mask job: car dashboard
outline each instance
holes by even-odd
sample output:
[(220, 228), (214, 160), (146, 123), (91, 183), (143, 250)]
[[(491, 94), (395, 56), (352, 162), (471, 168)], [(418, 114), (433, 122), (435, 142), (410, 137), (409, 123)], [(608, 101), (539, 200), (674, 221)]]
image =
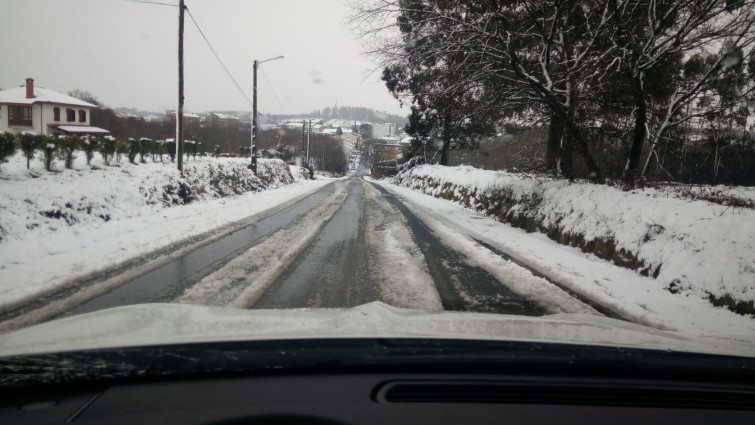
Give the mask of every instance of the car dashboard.
[(510, 342), (474, 342), (453, 340), (367, 339), (220, 343), (100, 350), (1, 358), (0, 421), (4, 424), (258, 424), (582, 424), (755, 423), (755, 384), (752, 359), (633, 349)]

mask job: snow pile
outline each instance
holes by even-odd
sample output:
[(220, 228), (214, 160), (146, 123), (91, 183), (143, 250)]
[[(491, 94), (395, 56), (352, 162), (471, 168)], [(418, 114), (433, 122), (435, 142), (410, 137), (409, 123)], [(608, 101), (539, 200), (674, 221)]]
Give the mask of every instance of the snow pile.
[[(394, 178), (394, 183), (437, 197), (456, 201), (471, 209), (531, 231), (540, 231), (557, 241), (575, 246), (656, 279), (658, 285), (670, 292), (697, 296), (742, 312), (750, 312), (755, 296), (755, 209), (690, 199), (675, 191), (649, 188), (625, 192), (612, 187), (537, 178), (521, 174), (476, 169), (468, 166), (450, 167), (422, 165), (403, 172)], [(738, 188), (740, 199), (754, 198), (755, 190)], [(721, 194), (735, 189), (720, 189)]]
[(309, 170), (302, 166), (296, 165), (289, 165), (289, 169), (291, 174), (296, 181), (304, 180), (309, 179)]
[(283, 161), (260, 159), (258, 176), (253, 175), (247, 167), (249, 159), (223, 158), (202, 158), (185, 163), (184, 177), (180, 176), (172, 162), (156, 163), (150, 162), (135, 165), (126, 163), (108, 167), (98, 158), (92, 161), (92, 166), (87, 166), (83, 155), (78, 155), (72, 169), (62, 169), (62, 163), (57, 163), (59, 170), (52, 172), (45, 171), (40, 161), (32, 161), (30, 170), (26, 169), (26, 160), (18, 153), (0, 168), (0, 242), (25, 239), (32, 233), (57, 231), (64, 227), (80, 225), (96, 228), (106, 222), (151, 214), (170, 206), (187, 204), (195, 201), (215, 199), (282, 186), (295, 181), (287, 166)]

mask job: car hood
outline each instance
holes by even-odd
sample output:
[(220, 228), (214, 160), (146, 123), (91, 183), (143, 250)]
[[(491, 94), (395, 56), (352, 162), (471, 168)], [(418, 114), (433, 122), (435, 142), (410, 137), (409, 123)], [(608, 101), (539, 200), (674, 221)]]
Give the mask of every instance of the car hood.
[(605, 317), (582, 314), (564, 314), (534, 317), (458, 312), (433, 312), (396, 308), (380, 302), (373, 302), (358, 307), (337, 309), (244, 310), (228, 308), (172, 304), (144, 304), (119, 307), (61, 319), (0, 335), (0, 357), (70, 351), (209, 342), (338, 338), (419, 338), (506, 341), (550, 342), (583, 345), (613, 346), (755, 357), (755, 341), (752, 337), (730, 338), (693, 336), (651, 328)]

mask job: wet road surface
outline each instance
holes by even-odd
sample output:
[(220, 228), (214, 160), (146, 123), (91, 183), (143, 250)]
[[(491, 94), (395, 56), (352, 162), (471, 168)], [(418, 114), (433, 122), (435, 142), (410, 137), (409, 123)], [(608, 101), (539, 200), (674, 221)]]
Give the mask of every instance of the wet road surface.
[[(378, 208), (376, 202), (382, 202), (380, 207), (392, 209), (389, 220), (399, 220), (408, 235), (407, 239), (421, 251), (433, 293), (437, 293), (443, 309), (447, 310), (526, 315), (542, 315), (547, 311), (544, 307), (509, 290), (505, 284), (481, 268), (470, 265), (465, 257), (447, 246), (398, 198), (381, 186), (354, 177), (335, 181), (294, 204), (216, 241), (212, 242), (109, 291), (70, 308), (61, 316), (68, 316), (117, 306), (141, 303), (174, 302), (190, 287), (203, 279), (212, 278), (217, 271), (252, 247), (259, 249), (273, 233), (298, 225), (299, 219), (326, 202), (340, 202), (335, 213), (330, 215), (315, 238), (275, 274), (275, 279), (251, 305), (253, 309), (318, 307), (323, 308), (350, 307), (381, 299), (385, 289), (376, 277), (381, 267), (379, 238), (369, 236), (380, 230), (366, 225), (365, 214)], [(371, 198), (364, 195), (367, 189), (372, 192)], [(392, 282), (400, 285), (405, 282)]]
[(67, 311), (63, 316), (79, 314), (122, 305), (145, 303), (169, 302), (175, 299), (186, 289), (251, 247), (259, 243), (276, 230), (287, 225), (317, 205), (333, 191), (332, 186), (327, 186), (292, 206), (272, 216), (263, 219), (256, 223), (214, 242), (199, 248), (186, 255), (141, 276), (101, 296), (94, 298)]
[(360, 180), (353, 179), (348, 182), (348, 197), (338, 212), (324, 228), (317, 239), (286, 271), (281, 277), (252, 307), (257, 308), (284, 308), (313, 307), (317, 308), (350, 307), (370, 302), (378, 299), (378, 290), (368, 271), (369, 254), (366, 252), (364, 220), (364, 189)]

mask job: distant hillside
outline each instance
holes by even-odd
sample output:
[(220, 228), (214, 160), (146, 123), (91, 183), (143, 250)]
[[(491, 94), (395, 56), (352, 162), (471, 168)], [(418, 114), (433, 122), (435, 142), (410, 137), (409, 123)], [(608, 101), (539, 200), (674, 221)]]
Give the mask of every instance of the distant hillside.
[(350, 120), (363, 122), (384, 123), (396, 123), (399, 127), (403, 127), (408, 121), (407, 116), (396, 115), (366, 107), (344, 106), (336, 106), (332, 107), (327, 107), (321, 110), (315, 110), (309, 113), (286, 115), (273, 115), (272, 118), (279, 120), (298, 118), (314, 118)]

